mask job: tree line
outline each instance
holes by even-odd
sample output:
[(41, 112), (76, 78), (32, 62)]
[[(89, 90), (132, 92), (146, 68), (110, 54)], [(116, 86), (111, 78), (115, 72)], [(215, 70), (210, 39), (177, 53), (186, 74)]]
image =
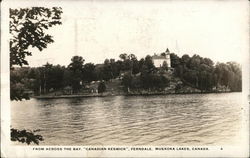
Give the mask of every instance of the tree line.
[[(155, 69), (152, 59), (149, 55), (137, 61), (137, 57), (133, 54), (128, 55), (125, 53), (118, 56), (121, 58), (115, 62), (115, 59), (106, 59), (102, 64), (84, 63), (86, 61), (80, 56), (72, 56), (71, 62), (68, 66), (54, 65), (48, 63), (40, 67), (23, 67), (19, 68), (11, 69), (11, 99), (17, 100), (21, 100), (23, 98), (28, 98), (24, 92), (25, 89), (33, 90), (37, 96), (39, 94), (44, 94), (48, 93), (51, 89), (55, 91), (60, 90), (68, 86), (72, 87), (73, 93), (78, 93), (81, 88), (93, 81), (107, 81), (118, 78), (123, 74), (126, 76), (128, 74), (132, 76), (141, 72), (143, 77), (143, 81), (147, 84), (146, 82), (150, 82), (145, 75), (150, 73), (154, 71)], [(125, 79), (122, 83), (126, 86), (128, 86)], [(123, 78), (126, 79), (126, 77)]]
[(231, 91), (241, 91), (242, 89), (242, 74), (241, 67), (238, 63), (234, 62), (220, 63), (219, 62), (215, 64), (214, 63), (211, 59), (207, 58), (200, 57), (199, 55), (193, 55), (191, 58), (190, 56), (186, 54), (181, 57), (182, 58), (179, 57), (175, 54), (171, 54), (171, 65), (175, 70), (174, 72), (176, 76), (180, 77), (181, 79), (190, 85), (203, 91), (212, 91), (214, 88), (215, 90), (219, 87), (223, 86)]
[[(48, 63), (41, 67), (29, 67), (17, 68), (11, 71), (11, 79), (12, 83), (17, 83), (11, 85), (11, 97), (17, 97), (12, 99), (26, 98), (25, 93), (20, 93), (21, 90), (28, 89), (33, 90), (37, 94), (45, 94), (52, 90), (60, 90), (67, 86), (72, 87), (73, 93), (78, 93), (81, 88), (93, 81), (107, 81), (121, 77), (122, 77), (122, 84), (127, 92), (128, 89), (151, 89), (162, 90), (169, 85), (170, 80), (168, 75), (165, 73), (167, 70), (167, 66), (163, 66), (162, 68), (156, 68), (153, 63), (152, 58), (149, 54), (144, 58), (139, 59), (133, 54), (129, 54), (124, 53), (119, 55), (120, 59), (116, 61), (113, 59), (106, 59), (102, 64), (84, 63), (86, 61), (80, 56), (73, 56), (71, 62), (68, 66), (54, 65)], [(212, 91), (217, 89), (218, 87), (223, 86), (232, 91), (241, 91), (241, 69), (240, 65), (234, 62), (220, 63), (215, 64), (210, 58), (203, 58), (198, 55), (194, 55), (191, 57), (186, 54), (179, 58), (176, 54), (172, 53), (171, 55), (171, 66), (174, 70), (173, 75), (178, 77), (186, 84), (195, 88), (197, 88), (203, 91)], [(23, 94), (20, 96), (15, 93), (17, 93)]]

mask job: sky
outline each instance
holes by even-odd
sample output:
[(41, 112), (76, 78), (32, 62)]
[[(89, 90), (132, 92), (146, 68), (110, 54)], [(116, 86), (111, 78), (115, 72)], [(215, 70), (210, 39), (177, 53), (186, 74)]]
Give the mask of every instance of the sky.
[[(68, 65), (72, 56), (77, 55), (81, 56), (85, 59), (85, 63), (102, 63), (107, 58), (119, 59), (119, 54), (124, 53), (130, 54), (131, 53), (135, 54), (139, 59), (148, 55), (165, 52), (166, 48), (180, 56), (187, 54), (191, 56), (197, 54), (201, 56), (210, 58), (216, 62), (220, 62), (235, 61), (241, 63), (244, 59), (249, 50), (248, 14), (248, 2), (246, 1), (184, 1), (128, 1), (124, 0), (114, 1), (96, 1), (92, 0), (90, 1), (61, 1), (61, 3), (54, 2), (46, 5), (53, 6), (59, 6), (63, 8), (62, 21), (62, 25), (53, 27), (47, 32), (54, 37), (55, 42), (48, 45), (48, 48), (40, 52), (36, 49), (32, 49), (33, 55), (27, 58), (30, 66), (40, 66), (48, 62), (53, 64)], [(45, 3), (35, 4), (42, 7)]]

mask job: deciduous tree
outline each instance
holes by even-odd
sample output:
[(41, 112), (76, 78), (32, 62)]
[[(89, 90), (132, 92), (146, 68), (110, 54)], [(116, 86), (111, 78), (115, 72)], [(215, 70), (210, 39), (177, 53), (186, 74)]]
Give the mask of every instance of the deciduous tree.
[(53, 26), (61, 24), (61, 19), (62, 9), (59, 7), (48, 8), (40, 7), (34, 7), (30, 8), (26, 8), (10, 9), (9, 13), (10, 21), (10, 32), (11, 36), (10, 41), (10, 66), (17, 65), (21, 66), (24, 65), (29, 65), (26, 59), (26, 56), (31, 56), (32, 52), (28, 48), (33, 47), (38, 48), (41, 52), (45, 47), (46, 49), (48, 44), (54, 42), (53, 37), (44, 31), (48, 29)]

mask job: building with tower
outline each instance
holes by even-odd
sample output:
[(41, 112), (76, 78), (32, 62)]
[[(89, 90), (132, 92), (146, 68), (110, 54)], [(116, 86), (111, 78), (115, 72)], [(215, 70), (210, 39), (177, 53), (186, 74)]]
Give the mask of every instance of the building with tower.
[(164, 66), (164, 64), (167, 68), (171, 68), (171, 64), (170, 53), (169, 49), (167, 47), (166, 51), (160, 54), (155, 54), (152, 56), (152, 60), (155, 66), (155, 67), (159, 68)]

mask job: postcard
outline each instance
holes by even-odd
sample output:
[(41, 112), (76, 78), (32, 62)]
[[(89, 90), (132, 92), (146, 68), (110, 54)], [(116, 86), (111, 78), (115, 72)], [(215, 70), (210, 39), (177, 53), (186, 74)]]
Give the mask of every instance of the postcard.
[(77, 1), (63, 0), (45, 1), (17, 0), (3, 0), (1, 4), (1, 157), (8, 157), (249, 157), (249, 4), (248, 0), (230, 1), (210, 0), (204, 1), (174, 1), (168, 0), (164, 1), (96, 0)]

